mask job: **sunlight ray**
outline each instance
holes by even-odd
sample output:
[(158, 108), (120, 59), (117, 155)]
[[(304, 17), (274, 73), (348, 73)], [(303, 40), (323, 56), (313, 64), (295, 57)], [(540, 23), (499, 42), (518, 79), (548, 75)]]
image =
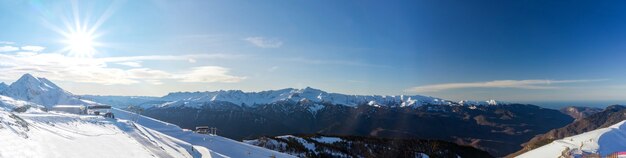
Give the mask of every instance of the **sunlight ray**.
[(120, 2), (118, 1), (114, 1), (113, 4), (109, 5), (109, 6), (96, 21), (88, 31), (88, 32), (92, 34), (105, 22), (106, 22), (115, 11), (119, 5)]

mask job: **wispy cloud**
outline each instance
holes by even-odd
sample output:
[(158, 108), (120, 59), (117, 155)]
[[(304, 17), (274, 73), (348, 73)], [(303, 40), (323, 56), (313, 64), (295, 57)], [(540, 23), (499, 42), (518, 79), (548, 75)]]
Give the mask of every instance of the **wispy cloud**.
[(496, 81), (480, 82), (456, 83), (435, 84), (413, 87), (406, 90), (406, 91), (411, 92), (419, 92), (417, 93), (426, 92), (435, 92), (454, 89), (475, 88), (506, 88), (529, 89), (556, 89), (561, 87), (554, 86), (557, 84), (572, 83), (586, 82), (603, 81), (601, 80), (494, 80)]
[(36, 55), (39, 53), (33, 52), (17, 52), (16, 55), (19, 56), (31, 56)]
[(142, 67), (141, 63), (137, 62), (132, 62), (128, 61), (130, 62), (119, 62), (115, 64), (122, 65), (132, 67)]
[(213, 66), (204, 66), (202, 67), (198, 67), (192, 68), (192, 70), (180, 76), (182, 82), (199, 82), (206, 83), (219, 82), (232, 83), (239, 82), (247, 78), (245, 77), (240, 77), (229, 75), (228, 76), (229, 69), (221, 67)]
[(8, 52), (21, 50), (17, 47), (11, 46), (1, 46), (0, 48), (0, 52)]
[(22, 46), (21, 49), (22, 50), (26, 51), (39, 52), (45, 49), (45, 47), (39, 46)]
[[(192, 67), (188, 68), (189, 71), (180, 70), (176, 71), (168, 71), (151, 68), (140, 68), (143, 61), (180, 61), (187, 62), (191, 60), (213, 58), (222, 58), (231, 57), (227, 55), (211, 54), (172, 55), (162, 56), (128, 56), (101, 58), (83, 58), (71, 57), (64, 54), (50, 53), (21, 52), (23, 53), (0, 54), (0, 71), (4, 75), (0, 75), (0, 79), (9, 80), (15, 79), (25, 73), (30, 73), (40, 76), (44, 76), (50, 79), (55, 80), (74, 82), (103, 84), (107, 85), (144, 83), (153, 84), (163, 84), (163, 81), (168, 80), (180, 82), (196, 82), (205, 83), (218, 82), (229, 83), (238, 82), (246, 78), (244, 77), (230, 75), (228, 68), (216, 66), (210, 66)], [(109, 67), (110, 64), (117, 64), (129, 66), (129, 68), (125, 68)]]
[(127, 70), (128, 77), (132, 79), (145, 79), (156, 80), (163, 79), (174, 78), (175, 75), (172, 74), (161, 70), (156, 70), (148, 68), (139, 68), (135, 69), (131, 69)]
[(277, 66), (273, 66), (267, 69), (268, 72), (273, 72), (277, 70), (278, 69), (280, 68)]
[(360, 80), (347, 80), (347, 82), (354, 83), (368, 83), (366, 81)]
[(262, 37), (247, 37), (249, 38), (245, 38), (244, 40), (249, 42), (254, 45), (261, 48), (278, 48), (282, 46), (283, 44), (283, 42), (279, 40), (275, 39), (269, 39)]
[(324, 65), (341, 65), (348, 66), (367, 67), (378, 67), (380, 68), (389, 67), (385, 65), (380, 65), (364, 62), (362, 62), (354, 60), (323, 60), (317, 59), (303, 58), (299, 57), (301, 58), (288, 58), (283, 60), (288, 61), (307, 64)]
[(0, 41), (0, 44), (6, 44), (11, 45), (15, 44), (15, 42), (7, 41)]
[(241, 55), (218, 54), (189, 54), (185, 55), (163, 55), (141, 56), (129, 56), (113, 57), (99, 58), (97, 59), (103, 62), (117, 62), (140, 61), (183, 61), (194, 62), (198, 59), (223, 59), (241, 57)]

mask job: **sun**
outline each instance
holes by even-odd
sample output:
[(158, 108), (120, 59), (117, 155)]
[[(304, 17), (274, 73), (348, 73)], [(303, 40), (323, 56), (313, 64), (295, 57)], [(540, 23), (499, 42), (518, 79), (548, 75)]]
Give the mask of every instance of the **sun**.
[(66, 48), (65, 49), (69, 51), (69, 55), (71, 56), (78, 57), (93, 57), (96, 52), (95, 45), (96, 43), (94, 42), (95, 36), (91, 33), (87, 31), (79, 30), (69, 31), (66, 35), (65, 33), (65, 38), (64, 43), (66, 44)]
[(88, 57), (93, 55), (95, 53), (94, 42), (94, 36), (87, 32), (77, 31), (79, 32), (73, 32), (68, 35), (66, 41), (67, 47), (68, 47), (71, 54), (74, 54), (74, 56), (84, 56)]
[[(91, 10), (87, 10), (84, 12), (80, 12), (78, 1), (72, 1), (71, 16), (60, 16), (60, 21), (64, 25), (56, 25), (52, 22), (44, 20), (45, 26), (60, 34), (62, 38), (58, 41), (64, 46), (57, 52), (62, 53), (67, 53), (68, 56), (80, 58), (92, 58), (100, 52), (97, 50), (108, 45), (97, 41), (98, 38), (104, 34), (98, 31), (99, 27), (112, 15), (116, 7), (110, 6), (97, 18), (90, 20), (90, 17), (94, 17)], [(86, 15), (81, 16), (81, 13)], [(83, 19), (81, 17), (87, 17)]]

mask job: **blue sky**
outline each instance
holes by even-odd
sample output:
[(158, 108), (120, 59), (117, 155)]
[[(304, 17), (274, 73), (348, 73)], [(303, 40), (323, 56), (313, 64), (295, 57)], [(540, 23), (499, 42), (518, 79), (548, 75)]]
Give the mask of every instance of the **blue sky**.
[[(290, 87), (301, 88), (309, 86), (332, 92), (352, 94), (421, 94), (455, 100), (466, 99), (493, 99), (515, 101), (574, 100), (622, 100), (626, 95), (625, 68), (626, 14), (626, 2), (604, 2), (582, 1), (575, 3), (552, 1), (464, 1), (460, 0), (416, 1), (272, 1), (159, 1), (54, 1), (32, 0), (28, 1), (0, 0), (0, 61), (1, 81), (10, 83), (26, 72), (51, 79), (70, 91), (77, 94), (144, 95), (158, 96), (175, 91), (199, 91), (229, 89), (255, 91)], [(77, 20), (85, 28), (95, 30), (78, 39), (75, 24)]]

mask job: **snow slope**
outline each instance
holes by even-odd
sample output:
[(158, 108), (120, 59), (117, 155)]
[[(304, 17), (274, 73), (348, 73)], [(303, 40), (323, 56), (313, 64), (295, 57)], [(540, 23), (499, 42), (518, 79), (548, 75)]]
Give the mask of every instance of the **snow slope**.
[(29, 102), (24, 101), (20, 100), (16, 100), (10, 97), (0, 95), (0, 110), (8, 111), (12, 111), (13, 109), (27, 106), (34, 107), (42, 107), (42, 106)]
[[(68, 114), (41, 112), (12, 113), (0, 109), (0, 146), (0, 158), (27, 157), (43, 158), (48, 157), (62, 157), (66, 158), (79, 157), (137, 157), (146, 158), (151, 157), (174, 158), (207, 157), (211, 155), (205, 155), (201, 152), (191, 150), (191, 144), (169, 137), (155, 131), (148, 130), (129, 121), (125, 120), (106, 119), (100, 116), (83, 116)], [(205, 151), (208, 149), (201, 149)]]
[(133, 120), (142, 126), (150, 129), (192, 144), (195, 146), (207, 148), (202, 150), (210, 149), (210, 153), (212, 157), (268, 157), (272, 156), (279, 157), (293, 157), (293, 156), (263, 148), (247, 144), (219, 136), (213, 135), (198, 134), (191, 131), (181, 129), (181, 128), (175, 125), (126, 111), (114, 108), (113, 111), (116, 117), (124, 119)]
[(554, 141), (551, 143), (517, 156), (517, 157), (522, 158), (551, 157), (559, 157), (563, 152), (578, 156), (590, 154), (599, 154), (603, 156), (606, 156), (615, 152), (626, 151), (626, 120), (608, 127), (599, 129)]

